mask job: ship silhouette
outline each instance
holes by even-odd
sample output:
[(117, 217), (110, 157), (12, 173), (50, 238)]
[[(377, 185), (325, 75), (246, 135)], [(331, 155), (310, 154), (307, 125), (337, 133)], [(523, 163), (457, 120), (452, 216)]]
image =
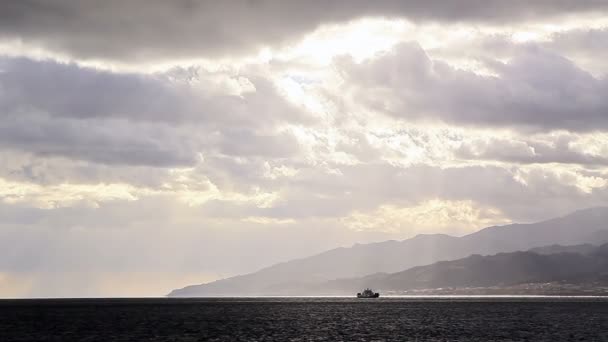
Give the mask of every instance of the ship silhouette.
[(377, 298), (381, 295), (379, 293), (375, 292), (368, 288), (367, 288), (361, 293), (357, 293), (357, 298)]

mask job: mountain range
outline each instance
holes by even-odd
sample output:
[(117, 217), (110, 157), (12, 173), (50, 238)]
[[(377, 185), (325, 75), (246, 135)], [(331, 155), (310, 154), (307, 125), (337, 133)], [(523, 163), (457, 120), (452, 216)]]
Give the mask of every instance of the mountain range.
[[(544, 262), (586, 262), (584, 251), (594, 253), (596, 249), (592, 246), (608, 241), (608, 207), (581, 210), (562, 217), (530, 224), (515, 224), (489, 227), (465, 236), (457, 237), (442, 234), (420, 235), (406, 240), (354, 245), (348, 248), (341, 247), (305, 258), (276, 264), (253, 273), (237, 276), (199, 285), (193, 285), (172, 291), (168, 296), (188, 296), (296, 295), (338, 293), (354, 290), (365, 283), (386, 290), (396, 290), (424, 286), (451, 285), (472, 286), (490, 284), (472, 276), (483, 270), (489, 272), (495, 268), (484, 269), (478, 265), (494, 264), (497, 270), (512, 269), (513, 283), (523, 281), (515, 271), (526, 265), (540, 265)], [(418, 272), (437, 275), (426, 280)], [(568, 260), (555, 259), (555, 255), (568, 255)], [(429, 271), (419, 267), (426, 265), (433, 266), (433, 272)], [(337, 286), (349, 281), (353, 286)], [(457, 264), (437, 263), (451, 260)], [(502, 279), (487, 274), (487, 278)], [(462, 277), (463, 281), (457, 282), (458, 275)], [(533, 267), (527, 273), (535, 273)], [(548, 261), (541, 258), (548, 255)]]
[[(452, 261), (444, 261), (425, 266), (420, 266), (399, 272), (387, 274), (376, 274), (360, 278), (334, 280), (322, 284), (318, 284), (313, 288), (301, 288), (301, 292), (314, 293), (323, 292), (329, 294), (347, 294), (363, 287), (371, 287), (379, 289), (385, 293), (403, 293), (412, 290), (482, 288), (500, 287), (504, 288), (522, 284), (557, 283), (572, 285), (594, 284), (608, 289), (608, 244), (603, 244), (588, 251), (584, 254), (569, 252), (561, 252), (554, 254), (540, 254), (530, 251), (506, 253), (501, 253), (490, 256), (472, 255), (468, 257)], [(552, 287), (560, 286), (556, 284)]]

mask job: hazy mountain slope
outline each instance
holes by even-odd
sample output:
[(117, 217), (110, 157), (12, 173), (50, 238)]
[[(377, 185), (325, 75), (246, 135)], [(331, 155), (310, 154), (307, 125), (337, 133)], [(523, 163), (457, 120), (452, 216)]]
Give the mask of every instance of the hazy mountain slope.
[(555, 244), (550, 246), (536, 247), (529, 250), (531, 252), (538, 254), (546, 255), (550, 254), (567, 253), (590, 254), (596, 250), (597, 246), (587, 243), (588, 244), (583, 244), (568, 246), (564, 246)]
[(195, 285), (172, 291), (170, 296), (257, 295), (264, 294), (298, 294), (298, 290), (304, 284), (318, 284), (333, 279), (358, 277), (379, 272), (393, 273), (416, 266), (431, 264), (438, 261), (459, 259), (474, 254), (488, 255), (503, 252), (527, 250), (535, 247), (555, 244), (570, 245), (589, 243), (601, 243), (600, 239), (608, 238), (608, 208), (594, 208), (576, 212), (567, 216), (532, 224), (515, 224), (497, 227), (490, 227), (463, 237), (454, 237), (440, 234), (434, 235), (420, 235), (404, 241), (390, 241), (368, 244), (359, 244), (349, 248), (338, 248), (306, 258), (291, 261), (274, 265), (254, 273), (229, 278), (201, 285)]
[(397, 291), (415, 289), (474, 287), (505, 286), (524, 283), (530, 283), (563, 281), (575, 284), (583, 282), (596, 281), (608, 284), (608, 244), (605, 244), (586, 254), (573, 253), (541, 254), (530, 252), (522, 252), (502, 253), (490, 256), (473, 255), (466, 258), (450, 261), (439, 262), (431, 265), (415, 267), (404, 271), (390, 274), (380, 274), (368, 277), (352, 279), (343, 279), (326, 282), (308, 290), (309, 292), (322, 291), (329, 293), (342, 293), (349, 294), (363, 287), (371, 287), (383, 291)]
[(566, 216), (532, 224), (516, 224), (486, 228), (461, 238), (463, 243), (475, 248), (477, 254), (494, 254), (499, 252), (522, 251), (535, 247), (553, 244), (564, 245), (574, 245), (587, 243), (600, 244), (607, 241), (608, 237), (608, 208), (594, 208), (578, 211)]

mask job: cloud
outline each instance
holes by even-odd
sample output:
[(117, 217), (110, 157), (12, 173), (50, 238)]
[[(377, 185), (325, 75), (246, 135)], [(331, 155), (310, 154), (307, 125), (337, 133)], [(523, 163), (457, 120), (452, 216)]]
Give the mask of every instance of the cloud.
[(0, 58), (0, 108), (5, 113), (25, 112), (44, 113), (54, 116), (82, 119), (95, 118), (127, 118), (133, 121), (154, 121), (171, 123), (198, 122), (210, 126), (241, 124), (260, 126), (272, 125), (279, 120), (306, 120), (305, 116), (283, 99), (270, 81), (257, 75), (232, 75), (228, 73), (212, 73), (196, 67), (186, 69), (178, 68), (159, 74), (116, 73), (46, 60), (38, 61), (25, 58), (5, 58)]
[(4, 148), (8, 148), (36, 154), (40, 156), (58, 156), (110, 165), (139, 165), (163, 167), (174, 166), (174, 167), (192, 165), (197, 161), (196, 153), (178, 134), (167, 132), (171, 130), (161, 125), (153, 125), (137, 124), (120, 120), (100, 120), (96, 119), (82, 120), (71, 120), (63, 118), (53, 118), (46, 115), (34, 115), (21, 114), (12, 116), (4, 117), (0, 124), (0, 142)]
[(277, 130), (282, 123), (308, 123), (313, 121), (298, 108), (288, 103), (277, 91), (271, 81), (258, 76), (234, 76), (218, 73), (214, 74), (198, 69), (173, 69), (166, 73), (151, 75), (116, 73), (49, 61), (37, 61), (21, 58), (1, 58), (0, 63), (0, 107), (2, 119), (0, 126), (0, 141), (2, 147), (43, 156), (59, 156), (111, 165), (137, 165), (163, 167), (193, 166), (202, 154), (216, 150), (227, 155), (283, 155), (297, 152), (298, 145), (289, 134)]
[(590, 148), (591, 141), (586, 141), (584, 137), (579, 137), (572, 134), (561, 133), (547, 137), (540, 137), (536, 139), (513, 137), (502, 137), (498, 136), (473, 139), (464, 142), (454, 151), (457, 157), (465, 159), (492, 160), (523, 164), (540, 163), (558, 163), (580, 165), (585, 165), (591, 167), (597, 167), (608, 166), (608, 159), (602, 151), (607, 147), (602, 145), (597, 152)]
[(608, 81), (594, 77), (578, 67), (568, 59), (541, 48), (529, 48), (506, 63), (495, 61), (488, 65), (498, 76), (479, 75), (471, 71), (458, 70), (440, 61), (430, 59), (418, 44), (404, 42), (383, 56), (357, 64), (346, 58), (337, 59), (336, 65), (344, 79), (344, 86), (336, 91), (349, 94), (354, 106), (363, 106), (369, 110), (408, 120), (433, 122), (439, 120), (450, 124), (487, 127), (516, 127), (533, 130), (548, 131), (559, 129), (575, 131), (589, 131), (606, 129), (608, 125), (608, 102), (604, 95), (608, 89)]
[(279, 0), (229, 1), (225, 2), (180, 0), (176, 1), (126, 1), (112, 0), (100, 2), (89, 0), (76, 2), (65, 0), (39, 0), (17, 1), (4, 1), (0, 10), (0, 33), (5, 40), (16, 40), (23, 44), (36, 46), (79, 59), (105, 59), (121, 61), (142, 61), (193, 58), (203, 56), (213, 57), (239, 54), (254, 51), (264, 46), (281, 44), (295, 39), (323, 24), (376, 16), (409, 19), (415, 21), (438, 22), (459, 22), (500, 24), (536, 20), (546, 20), (561, 16), (572, 16), (606, 11), (608, 5), (601, 1), (561, 1), (541, 0), (532, 2), (521, 0), (507, 2), (499, 0), (484, 1), (470, 0), (456, 2), (411, 0), (407, 1), (381, 0), (372, 2), (361, 0), (316, 1)]
[(575, 61), (584, 68), (602, 77), (608, 76), (608, 51), (604, 48), (608, 43), (608, 28), (602, 28), (592, 29), (584, 28), (580, 28), (562, 32), (558, 32), (551, 35), (551, 39), (543, 44), (548, 48), (562, 53)]
[(121, 165), (116, 163), (104, 164), (93, 161), (86, 161), (87, 155), (79, 159), (67, 158), (59, 156), (42, 155), (23, 151), (23, 148), (10, 149), (6, 148), (0, 150), (0, 178), (10, 182), (40, 185), (44, 186), (57, 185), (68, 183), (73, 184), (129, 184), (135, 187), (156, 189), (167, 183), (172, 179), (171, 168), (161, 167), (155, 162), (153, 166), (139, 165)]
[[(470, 201), (501, 211), (506, 218), (521, 222), (527, 222), (550, 217), (550, 213), (557, 215), (575, 208), (597, 206), (607, 199), (606, 186), (607, 179), (605, 174), (588, 174), (582, 169), (563, 167), (546, 168), (542, 165), (517, 166), (511, 165), (430, 166), (424, 164), (407, 167), (376, 163), (374, 164), (334, 165), (336, 172), (329, 173), (322, 168), (308, 167), (298, 169), (297, 174), (270, 188), (279, 196), (261, 206), (253, 202), (209, 201), (201, 205), (201, 209), (208, 217), (267, 217), (277, 219), (293, 219), (297, 221), (314, 218), (331, 218), (348, 217), (352, 211), (370, 212), (381, 206), (412, 207), (425, 202), (439, 199), (448, 203)], [(231, 184), (239, 184), (235, 179)], [(264, 183), (250, 183), (260, 185)]]
[(488, 226), (509, 223), (511, 222), (504, 218), (498, 210), (484, 207), (478, 203), (471, 203), (471, 201), (452, 201), (430, 200), (411, 207), (397, 207), (393, 205), (382, 205), (372, 212), (363, 212), (355, 211), (350, 215), (342, 219), (345, 225), (352, 229), (359, 230), (384, 231), (410, 231), (412, 235), (417, 233), (428, 233), (432, 234), (442, 230), (449, 230), (452, 235), (463, 235)]

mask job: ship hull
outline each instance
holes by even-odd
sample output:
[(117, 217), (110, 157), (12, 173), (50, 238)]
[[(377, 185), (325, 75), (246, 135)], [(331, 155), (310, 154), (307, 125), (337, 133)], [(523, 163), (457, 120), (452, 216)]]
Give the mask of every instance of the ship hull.
[(379, 298), (379, 293), (375, 293), (375, 294), (369, 296), (358, 294), (357, 293), (357, 298), (367, 299), (367, 298), (371, 299), (372, 298)]

